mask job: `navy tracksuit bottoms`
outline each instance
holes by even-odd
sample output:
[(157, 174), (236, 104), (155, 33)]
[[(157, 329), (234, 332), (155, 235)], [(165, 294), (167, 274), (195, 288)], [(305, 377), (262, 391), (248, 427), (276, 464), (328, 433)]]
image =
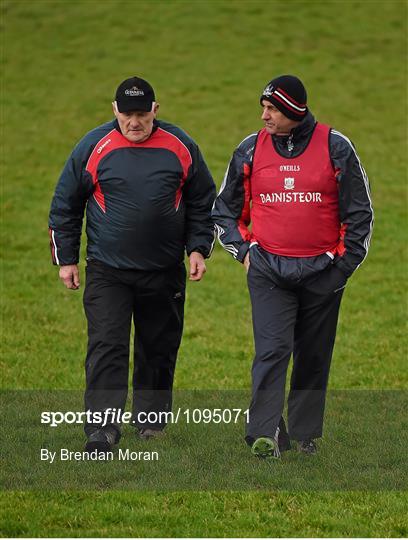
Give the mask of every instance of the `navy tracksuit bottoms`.
[[(330, 260), (326, 254), (315, 259), (324, 262), (323, 267), (313, 272), (296, 272), (285, 277), (275, 268), (269, 264), (264, 251), (254, 245), (249, 253), (251, 262), (247, 276), (252, 308), (255, 354), (252, 370), (252, 396), (246, 433), (246, 440), (250, 444), (260, 436), (274, 437), (284, 409), (286, 376), (290, 358), (293, 352), (293, 367), (288, 398), (288, 431), (291, 439), (302, 440), (321, 437), (322, 433), (326, 392), (341, 300), (347, 278)], [(274, 258), (280, 262), (285, 259)]]
[[(145, 422), (149, 412), (157, 413), (170, 411), (172, 406), (172, 390), (177, 354), (181, 341), (183, 326), (186, 273), (184, 262), (162, 271), (122, 270), (113, 268), (95, 260), (89, 260), (86, 270), (86, 283), (83, 301), (88, 324), (88, 347), (85, 365), (86, 377), (85, 409), (94, 412), (103, 412), (109, 407), (124, 410), (127, 398), (129, 369), (129, 345), (132, 316), (134, 324), (133, 420), (141, 413), (142, 422), (134, 422), (135, 427), (163, 429), (165, 422)], [(85, 430), (87, 435), (98, 429), (98, 425), (86, 423)], [(113, 422), (113, 426), (120, 437), (120, 424)]]

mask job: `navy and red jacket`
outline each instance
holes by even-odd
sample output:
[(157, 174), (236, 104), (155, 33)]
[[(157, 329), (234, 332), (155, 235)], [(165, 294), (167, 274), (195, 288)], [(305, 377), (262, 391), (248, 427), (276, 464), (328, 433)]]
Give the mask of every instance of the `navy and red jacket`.
[(193, 251), (197, 251), (208, 257), (212, 250), (214, 239), (214, 229), (211, 217), (211, 208), (216, 194), (214, 182), (196, 143), (178, 127), (162, 121), (155, 120), (151, 136), (142, 143), (131, 143), (121, 133), (116, 119), (92, 130), (75, 147), (62, 172), (53, 197), (49, 218), (50, 244), (54, 264), (69, 265), (78, 263), (83, 216), (86, 207), (87, 258), (98, 260), (110, 266), (121, 269), (158, 270), (174, 266), (183, 260), (185, 249), (188, 255)]
[[(373, 225), (373, 215), (368, 178), (353, 145), (349, 139), (335, 129), (330, 129), (327, 144), (333, 172), (338, 183), (339, 243), (334, 255), (326, 254), (334, 258), (333, 262), (348, 278), (367, 256)], [(212, 213), (221, 245), (239, 261), (243, 261), (252, 243), (258, 242), (249, 229), (251, 222), (251, 175), (259, 134), (265, 132), (262, 130), (245, 138), (236, 149), (229, 164), (219, 193), (216, 199)], [(278, 154), (284, 158), (285, 163), (303, 154), (311, 141), (316, 125), (313, 115), (309, 112), (304, 120), (287, 137), (271, 135), (273, 147)], [(280, 256), (278, 252), (273, 258), (278, 269), (285, 268), (285, 272), (292, 273), (295, 266), (304, 267), (301, 258)], [(321, 261), (315, 256), (316, 270), (321, 269)], [(273, 230), (267, 232), (273, 239)], [(294, 241), (292, 237), (288, 238), (288, 244)], [(266, 222), (257, 227), (268, 226)], [(322, 249), (322, 258), (327, 256)], [(286, 205), (288, 213), (291, 205)]]

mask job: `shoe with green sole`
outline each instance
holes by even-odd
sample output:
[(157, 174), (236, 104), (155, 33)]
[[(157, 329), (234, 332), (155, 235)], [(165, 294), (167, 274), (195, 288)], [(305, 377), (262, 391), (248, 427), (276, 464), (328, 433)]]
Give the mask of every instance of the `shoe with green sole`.
[(251, 450), (253, 455), (259, 458), (269, 460), (278, 460), (282, 457), (279, 450), (279, 446), (276, 440), (268, 437), (261, 437), (256, 439), (252, 446)]

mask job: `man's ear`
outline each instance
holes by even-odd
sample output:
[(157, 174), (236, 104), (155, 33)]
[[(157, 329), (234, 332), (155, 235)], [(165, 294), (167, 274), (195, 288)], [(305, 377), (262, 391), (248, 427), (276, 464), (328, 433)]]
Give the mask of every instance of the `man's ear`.
[(156, 116), (159, 109), (160, 105), (160, 104), (156, 102), (154, 105), (153, 110), (153, 111)]
[(112, 102), (112, 109), (115, 116), (116, 117), (117, 117), (118, 111), (116, 101)]

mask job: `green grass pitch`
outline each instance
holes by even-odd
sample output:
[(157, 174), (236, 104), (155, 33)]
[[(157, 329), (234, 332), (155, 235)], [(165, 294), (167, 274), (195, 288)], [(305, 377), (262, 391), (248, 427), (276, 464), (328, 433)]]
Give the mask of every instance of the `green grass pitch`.
[[(2, 390), (78, 390), (82, 389), (86, 331), (80, 292), (68, 292), (59, 282), (48, 251), (47, 221), (49, 205), (58, 175), (71, 149), (87, 131), (111, 118), (111, 100), (118, 82), (136, 73), (150, 81), (156, 90), (162, 118), (181, 126), (198, 142), (219, 187), (233, 149), (245, 136), (261, 128), (259, 96), (264, 84), (277, 74), (296, 73), (307, 86), (310, 108), (317, 118), (343, 132), (354, 142), (370, 179), (375, 213), (375, 228), (369, 257), (350, 281), (343, 301), (330, 384), (331, 388), (375, 392), (379, 389), (407, 391), (405, 320), (406, 316), (406, 61), (407, 5), (405, 1), (291, 1), (225, 0), (167, 1), (1, 0), (2, 52), (2, 210), (1, 227), (2, 249)], [(407, 536), (407, 493), (403, 490), (309, 490), (307, 483), (300, 489), (242, 489), (172, 490), (114, 489), (11, 489), (6, 478), (7, 489), (2, 492), (2, 536), (218, 537), (313, 536)], [(253, 347), (249, 303), (243, 268), (217, 246), (202, 284), (188, 284), (185, 331), (175, 379), (176, 389), (248, 390)], [(373, 419), (371, 432), (395, 444), (399, 423), (387, 425)], [(243, 444), (238, 436), (230, 444)], [(330, 439), (323, 440), (330, 450)]]

